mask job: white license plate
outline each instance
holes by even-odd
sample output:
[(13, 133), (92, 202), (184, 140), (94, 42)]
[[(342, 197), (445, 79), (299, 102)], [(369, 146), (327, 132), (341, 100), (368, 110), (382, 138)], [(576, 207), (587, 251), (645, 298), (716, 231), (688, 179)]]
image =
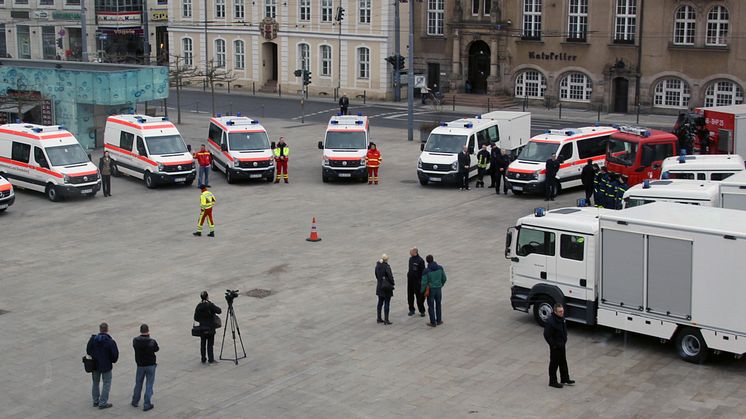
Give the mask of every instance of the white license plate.
[(349, 173), (341, 173), (337, 176), (342, 177), (351, 177), (351, 174)]
[(0, 210), (8, 208), (8, 205), (7, 204), (4, 204), (0, 205)]
[(185, 182), (186, 180), (185, 176), (180, 178), (175, 178), (174, 181), (177, 182)]
[(262, 174), (250, 174), (249, 178), (261, 178), (262, 176)]
[(81, 193), (85, 194), (90, 193), (94, 192), (93, 191), (92, 189), (85, 189), (81, 190)]
[(523, 187), (521, 186), (511, 186), (512, 191), (513, 190), (522, 191), (523, 189)]
[(433, 177), (429, 178), (429, 181), (436, 182), (440, 182), (443, 180), (440, 178), (436, 177)]

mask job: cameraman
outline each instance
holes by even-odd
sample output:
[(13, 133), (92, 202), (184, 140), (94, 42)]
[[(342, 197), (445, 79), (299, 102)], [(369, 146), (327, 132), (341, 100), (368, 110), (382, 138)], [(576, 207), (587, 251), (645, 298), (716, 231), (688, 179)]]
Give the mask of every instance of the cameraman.
[(201, 360), (203, 364), (209, 360), (209, 364), (218, 363), (214, 358), (213, 350), (215, 331), (216, 329), (214, 320), (214, 316), (222, 312), (220, 308), (208, 300), (208, 295), (207, 291), (203, 291), (200, 295), (202, 301), (195, 307), (194, 320), (199, 322), (202, 332), (200, 338)]

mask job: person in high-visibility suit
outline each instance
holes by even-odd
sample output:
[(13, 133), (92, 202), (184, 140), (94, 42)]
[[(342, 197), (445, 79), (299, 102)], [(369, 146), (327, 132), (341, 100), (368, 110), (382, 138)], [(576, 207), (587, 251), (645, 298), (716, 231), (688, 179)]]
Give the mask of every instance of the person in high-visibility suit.
[(200, 213), (197, 226), (197, 231), (192, 234), (195, 236), (201, 236), (201, 234), (204, 222), (207, 220), (209, 225), (210, 230), (209, 237), (214, 237), (215, 224), (214, 223), (212, 209), (216, 202), (215, 196), (208, 190), (207, 186), (203, 185), (201, 189), (200, 202)]
[(483, 179), (490, 165), (490, 153), (487, 148), (487, 145), (483, 145), (482, 148), (477, 155), (477, 159), (478, 175), (477, 181), (475, 187), (477, 188), (481, 187), (484, 188), (484, 181)]
[(373, 183), (377, 185), (378, 183), (378, 171), (380, 166), (382, 162), (382, 158), (380, 153), (377, 149), (375, 143), (370, 143), (370, 146), (366, 156), (366, 164), (368, 172), (368, 183), (369, 185)]
[(289, 183), (288, 172), (289, 148), (285, 142), (284, 137), (280, 137), (279, 141), (274, 150), (275, 161), (276, 163), (276, 178), (275, 183), (279, 183), (281, 178), (284, 178), (284, 183)]

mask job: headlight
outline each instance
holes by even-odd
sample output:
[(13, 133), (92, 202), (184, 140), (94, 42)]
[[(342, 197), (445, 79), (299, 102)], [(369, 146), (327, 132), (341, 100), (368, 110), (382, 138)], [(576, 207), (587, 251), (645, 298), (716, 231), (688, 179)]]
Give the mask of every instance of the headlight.
[(165, 165), (163, 163), (159, 163), (158, 166), (158, 171), (160, 172), (165, 171)]
[(274, 160), (275, 159), (270, 158), (269, 161), (269, 166), (272, 167), (273, 167), (275, 163)]
[(420, 168), (422, 168), (422, 160), (420, 159), (418, 159), (417, 167)]
[(539, 179), (540, 171), (538, 170), (533, 173), (533, 179), (539, 180), (537, 179)]
[(365, 166), (366, 164), (366, 160), (367, 159), (363, 158), (360, 160), (360, 164), (361, 166)]
[(63, 180), (65, 184), (70, 183), (70, 177), (68, 175), (64, 175)]
[(240, 165), (240, 161), (238, 160), (234, 160), (233, 163), (233, 167), (239, 167)]
[(458, 170), (458, 162), (453, 162), (451, 166), (453, 170)]
[(329, 166), (327, 165), (331, 164), (329, 163), (329, 159), (328, 157), (324, 157), (323, 160), (323, 165)]

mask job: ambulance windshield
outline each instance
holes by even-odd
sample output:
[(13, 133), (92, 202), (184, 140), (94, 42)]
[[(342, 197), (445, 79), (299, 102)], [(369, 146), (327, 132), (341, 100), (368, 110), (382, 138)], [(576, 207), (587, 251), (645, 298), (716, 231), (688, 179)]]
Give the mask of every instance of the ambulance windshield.
[(152, 155), (159, 155), (177, 153), (185, 153), (187, 150), (185, 143), (180, 135), (165, 135), (167, 136), (146, 137), (146, 141), (149, 153)]
[(430, 152), (453, 153), (460, 153), (466, 144), (467, 136), (462, 135), (431, 133), (425, 146), (424, 151)]
[(49, 147), (45, 148), (49, 161), (52, 166), (64, 166), (85, 163), (89, 162), (89, 158), (84, 150), (78, 143), (61, 146)]
[(630, 166), (635, 165), (638, 146), (637, 143), (626, 141), (619, 139), (610, 138), (607, 149), (606, 161), (626, 166)]
[(327, 131), (326, 136), (325, 148), (330, 149), (345, 149), (358, 150), (367, 148), (366, 139), (366, 131)]
[(243, 133), (229, 133), (229, 149), (238, 151), (245, 150), (263, 150), (270, 149), (267, 134), (264, 132), (247, 132)]
[(552, 154), (557, 152), (558, 148), (558, 143), (550, 142), (529, 141), (527, 145), (523, 148), (518, 157), (519, 160), (535, 161), (540, 162), (545, 162), (550, 158)]

